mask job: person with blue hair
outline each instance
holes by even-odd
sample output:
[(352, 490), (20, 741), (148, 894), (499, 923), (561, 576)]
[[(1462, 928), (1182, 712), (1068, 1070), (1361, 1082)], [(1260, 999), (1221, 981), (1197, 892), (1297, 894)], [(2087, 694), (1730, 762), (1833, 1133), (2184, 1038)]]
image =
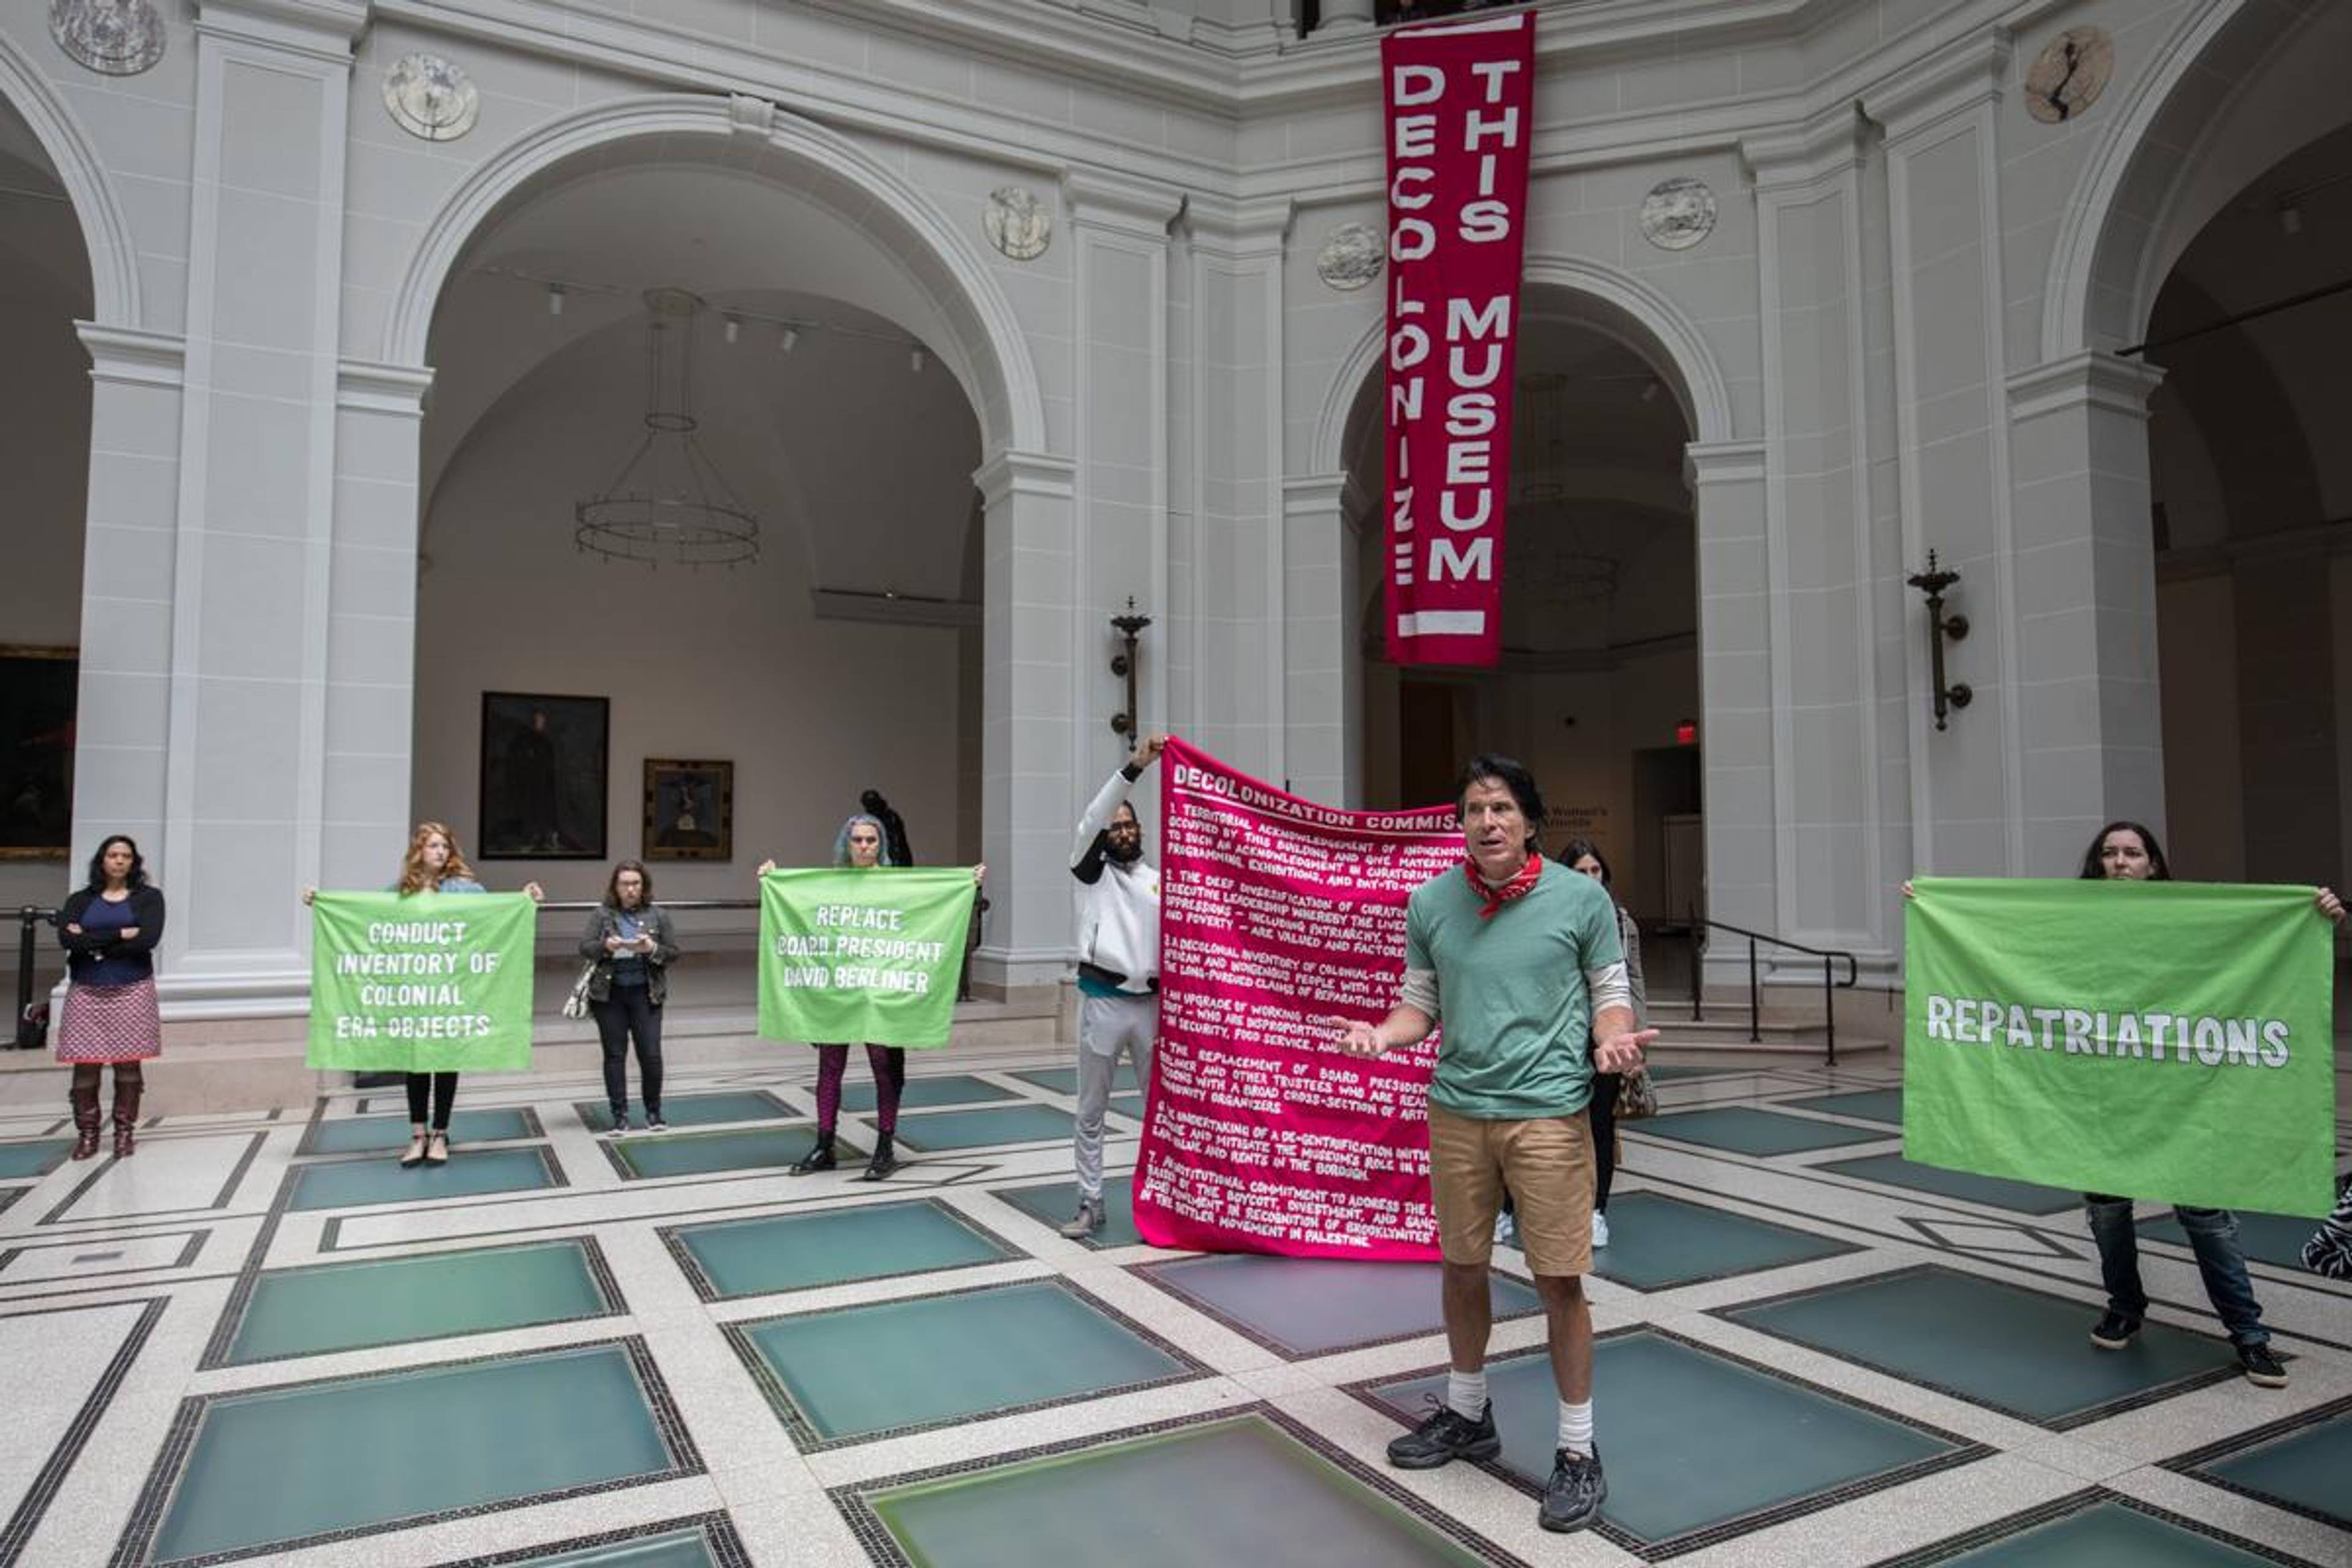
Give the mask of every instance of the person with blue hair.
[[(906, 1049), (867, 1042), (865, 1048), (877, 1088), (876, 1122), (878, 1134), (862, 1180), (879, 1182), (900, 1166), (895, 1153), (895, 1132), (905, 1075)], [(835, 1134), (844, 1082), (851, 1047), (845, 1043), (814, 1043), (818, 1058), (816, 1141), (811, 1149), (789, 1169), (789, 1174), (803, 1175), (836, 1168)], [(886, 826), (877, 816), (862, 811), (846, 818), (835, 838), (833, 865), (864, 870), (896, 864), (888, 852)], [(772, 859), (762, 861), (759, 868), (763, 875), (776, 865)], [(985, 865), (975, 867), (975, 880), (984, 878)]]

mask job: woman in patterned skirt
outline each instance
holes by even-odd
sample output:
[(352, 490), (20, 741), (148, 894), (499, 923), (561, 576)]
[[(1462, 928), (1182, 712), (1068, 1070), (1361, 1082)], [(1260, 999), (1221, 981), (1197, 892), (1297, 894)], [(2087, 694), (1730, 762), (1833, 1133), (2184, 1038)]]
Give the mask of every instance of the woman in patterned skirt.
[(56, 1048), (56, 1059), (73, 1068), (69, 1098), (77, 1130), (73, 1160), (95, 1156), (100, 1137), (100, 1085), (104, 1066), (114, 1068), (113, 1152), (120, 1159), (135, 1153), (134, 1132), (143, 1085), (142, 1062), (162, 1053), (152, 954), (163, 932), (165, 910), (162, 892), (148, 882), (138, 847), (128, 836), (106, 837), (89, 864), (88, 884), (69, 897), (59, 912), (58, 935), (68, 953), (68, 988)]

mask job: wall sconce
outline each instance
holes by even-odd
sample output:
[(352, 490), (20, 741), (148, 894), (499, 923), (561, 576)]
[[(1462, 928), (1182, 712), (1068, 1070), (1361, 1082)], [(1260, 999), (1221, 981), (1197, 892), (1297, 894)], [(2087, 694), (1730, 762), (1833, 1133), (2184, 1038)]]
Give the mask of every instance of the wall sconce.
[(1112, 674), (1124, 678), (1126, 684), (1125, 709), (1111, 717), (1110, 726), (1117, 734), (1131, 740), (1139, 731), (1138, 703), (1139, 635), (1152, 624), (1150, 616), (1137, 614), (1134, 598), (1129, 596), (1127, 614), (1111, 616), (1110, 625), (1124, 641), (1124, 651), (1114, 655), (1109, 664)]
[(1945, 671), (1945, 642), (1964, 640), (1969, 626), (1965, 616), (1943, 614), (1944, 593), (1959, 580), (1960, 573), (1937, 567), (1936, 552), (1929, 550), (1927, 572), (1909, 576), (1906, 583), (1925, 594), (1929, 624), (1930, 671), (1936, 727), (1939, 732), (1947, 729), (1948, 710), (1965, 709), (1973, 700), (1972, 688), (1966, 683), (1947, 684)]

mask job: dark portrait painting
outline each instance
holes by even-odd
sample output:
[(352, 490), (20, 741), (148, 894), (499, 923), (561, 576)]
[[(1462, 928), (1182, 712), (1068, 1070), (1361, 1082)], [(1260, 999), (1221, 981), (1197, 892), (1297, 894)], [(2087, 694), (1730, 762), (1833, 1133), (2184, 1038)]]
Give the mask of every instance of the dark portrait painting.
[(732, 761), (648, 759), (646, 763), (642, 858), (648, 860), (728, 860), (732, 858)]
[(485, 692), (483, 701), (478, 859), (601, 859), (605, 857), (609, 701), (602, 698)]
[(0, 645), (0, 860), (64, 860), (69, 846), (78, 677), (77, 649)]

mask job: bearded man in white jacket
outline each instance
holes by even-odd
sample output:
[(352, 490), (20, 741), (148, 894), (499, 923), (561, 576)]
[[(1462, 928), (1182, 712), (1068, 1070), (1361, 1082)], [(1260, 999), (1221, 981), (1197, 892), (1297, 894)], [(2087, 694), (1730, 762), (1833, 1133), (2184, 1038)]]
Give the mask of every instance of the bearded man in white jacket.
[(1078, 1239), (1101, 1232), (1106, 1223), (1102, 1189), (1104, 1121), (1121, 1052), (1129, 1055), (1139, 1091), (1147, 1091), (1159, 1012), (1160, 878), (1144, 856), (1141, 826), (1127, 797), (1137, 779), (1159, 759), (1168, 737), (1155, 734), (1142, 740), (1129, 760), (1099, 790), (1078, 824), (1070, 863), (1077, 886), (1078, 985), (1082, 993), (1074, 1154), (1079, 1194), (1079, 1208), (1060, 1234)]

